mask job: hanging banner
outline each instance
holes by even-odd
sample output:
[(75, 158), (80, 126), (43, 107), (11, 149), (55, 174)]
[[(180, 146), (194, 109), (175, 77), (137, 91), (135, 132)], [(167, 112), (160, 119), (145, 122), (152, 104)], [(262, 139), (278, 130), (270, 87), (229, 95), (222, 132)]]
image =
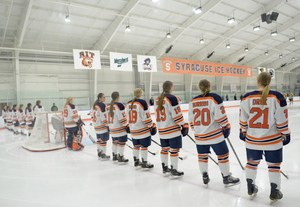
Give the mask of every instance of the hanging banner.
[(110, 52), (110, 68), (111, 70), (122, 71), (132, 71), (132, 55), (130, 54), (118, 53)]
[(252, 67), (248, 66), (243, 66), (224, 64), (197, 61), (178, 59), (168, 58), (162, 57), (163, 71), (163, 72), (168, 73), (192, 74), (210, 75), (213, 76), (220, 76), (243, 77), (252, 77), (253, 75), (252, 71)]
[(236, 84), (230, 84), (231, 92), (232, 93), (236, 93)]
[(137, 55), (138, 67), (138, 71), (141, 72), (157, 72), (157, 69), (156, 56), (147, 56)]
[(272, 79), (275, 79), (275, 70), (271, 68), (268, 68), (268, 72), (270, 73)]
[(74, 67), (76, 69), (101, 69), (100, 52), (101, 51), (91, 50), (83, 50), (73, 49)]
[(263, 72), (267, 72), (267, 69), (264, 67), (258, 67), (258, 74), (259, 74)]

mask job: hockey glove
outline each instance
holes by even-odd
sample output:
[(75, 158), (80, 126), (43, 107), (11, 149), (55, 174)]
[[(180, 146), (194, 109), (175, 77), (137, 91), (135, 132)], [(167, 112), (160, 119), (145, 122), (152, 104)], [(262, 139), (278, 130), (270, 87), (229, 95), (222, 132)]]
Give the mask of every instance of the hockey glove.
[(246, 132), (243, 132), (241, 129), (240, 132), (240, 136), (239, 136), (242, 141), (245, 141), (246, 137)]
[(183, 127), (181, 128), (181, 132), (182, 136), (186, 136), (187, 135), (189, 131), (189, 127), (188, 123), (186, 123), (180, 127)]
[(130, 129), (128, 124), (126, 127), (126, 132), (129, 133), (130, 133)]
[(228, 124), (224, 127), (222, 127), (223, 134), (225, 138), (228, 138), (230, 134), (230, 130), (231, 126), (232, 125)]
[(155, 124), (154, 122), (151, 128), (151, 135), (154, 136), (157, 132), (156, 122)]
[(289, 144), (290, 140), (290, 134), (286, 134), (285, 136), (285, 134), (281, 134), (281, 138), (282, 138), (283, 145), (285, 145)]
[(77, 121), (77, 126), (80, 127), (86, 124), (79, 118), (78, 123)]

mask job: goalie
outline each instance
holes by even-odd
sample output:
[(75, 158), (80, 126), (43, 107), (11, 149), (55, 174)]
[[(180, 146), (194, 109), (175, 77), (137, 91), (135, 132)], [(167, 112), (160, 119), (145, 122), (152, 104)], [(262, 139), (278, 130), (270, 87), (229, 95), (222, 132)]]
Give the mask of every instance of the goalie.
[(69, 150), (80, 150), (84, 148), (84, 145), (81, 144), (83, 135), (82, 134), (82, 130), (81, 126), (84, 125), (83, 121), (79, 118), (77, 110), (75, 104), (74, 106), (74, 101), (72, 97), (68, 97), (64, 106), (64, 113), (63, 111), (64, 116), (65, 128), (67, 129), (68, 133), (67, 142), (67, 146)]

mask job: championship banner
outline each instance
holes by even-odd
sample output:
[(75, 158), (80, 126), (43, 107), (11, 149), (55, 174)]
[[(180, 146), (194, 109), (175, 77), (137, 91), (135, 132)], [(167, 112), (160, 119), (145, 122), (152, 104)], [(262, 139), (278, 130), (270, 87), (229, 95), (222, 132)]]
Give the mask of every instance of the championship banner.
[(157, 72), (157, 69), (156, 56), (147, 56), (137, 55), (138, 67), (138, 71), (141, 72)]
[(111, 70), (122, 71), (132, 71), (132, 55), (130, 54), (118, 53), (110, 52), (110, 68)]
[(270, 73), (272, 79), (275, 79), (275, 70), (271, 68), (268, 68), (268, 72)]
[(73, 49), (74, 67), (76, 69), (101, 69), (100, 52), (101, 51), (91, 50), (83, 50)]
[(191, 74), (211, 75), (212, 76), (220, 76), (243, 77), (251, 77), (253, 76), (252, 71), (252, 67), (248, 66), (243, 66), (224, 64), (197, 61), (178, 59), (168, 58), (162, 57), (163, 71), (163, 72), (168, 73)]

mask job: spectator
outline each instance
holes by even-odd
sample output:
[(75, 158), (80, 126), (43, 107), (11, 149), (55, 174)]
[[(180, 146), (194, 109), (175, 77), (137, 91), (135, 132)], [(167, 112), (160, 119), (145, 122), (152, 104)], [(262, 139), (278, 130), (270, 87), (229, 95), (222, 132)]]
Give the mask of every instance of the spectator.
[(240, 99), (241, 101), (243, 97), (243, 94), (241, 94)]
[(154, 100), (152, 96), (150, 100), (149, 99), (149, 104), (152, 105), (154, 105)]
[(228, 94), (226, 94), (226, 101), (230, 100), (229, 99)]
[(235, 93), (234, 98), (234, 100), (237, 100), (237, 97)]
[(58, 111), (58, 108), (55, 104), (54, 102), (52, 108), (51, 106), (51, 111)]

